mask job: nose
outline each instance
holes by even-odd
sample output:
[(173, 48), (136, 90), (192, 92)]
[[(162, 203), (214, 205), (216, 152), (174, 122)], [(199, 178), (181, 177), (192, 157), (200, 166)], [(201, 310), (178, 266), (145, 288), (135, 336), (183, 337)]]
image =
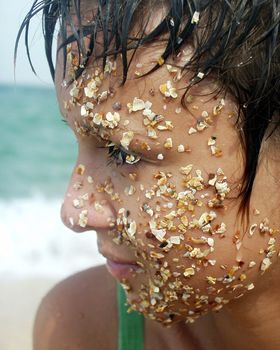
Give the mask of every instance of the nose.
[(108, 229), (112, 228), (113, 224), (115, 220), (115, 214), (113, 209), (109, 202), (104, 200), (93, 203), (88, 203), (81, 208), (78, 209), (73, 206), (73, 201), (69, 198), (65, 198), (65, 200), (61, 207), (61, 220), (67, 227), (76, 232), (82, 232), (90, 230), (97, 230)]

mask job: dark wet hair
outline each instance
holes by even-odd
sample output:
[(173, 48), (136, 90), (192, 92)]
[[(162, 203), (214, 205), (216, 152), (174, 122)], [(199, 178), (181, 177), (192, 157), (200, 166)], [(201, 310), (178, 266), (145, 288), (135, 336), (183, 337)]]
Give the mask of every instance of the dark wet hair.
[[(81, 74), (89, 59), (96, 54), (96, 37), (102, 35), (103, 49), (98, 55), (103, 58), (103, 66), (108, 56), (121, 54), (123, 69), (123, 83), (125, 83), (130, 62), (128, 56), (129, 50), (136, 50), (139, 46), (164, 38), (165, 47), (162, 56), (152, 70), (156, 70), (167, 59), (178, 52), (187, 41), (194, 46), (193, 57), (184, 65), (194, 73), (188, 88), (211, 74), (215, 75), (225, 93), (230, 92), (235, 98), (239, 108), (238, 124), (245, 157), (245, 166), (241, 194), (241, 209), (248, 209), (263, 140), (269, 137), (278, 129), (280, 105), (280, 47), (279, 38), (280, 0), (110, 0), (92, 0), (94, 9), (92, 20), (83, 24), (81, 9), (84, 3), (91, 4), (91, 0), (50, 0), (40, 1), (36, 0), (21, 25), (16, 42), (15, 57), (20, 36), (25, 32), (25, 42), (29, 61), (35, 73), (30, 56), (28, 41), (30, 20), (41, 11), (43, 15), (43, 27), (46, 55), (53, 79), (55, 72), (52, 56), (52, 46), (57, 23), (59, 23), (62, 43), (58, 50), (64, 50), (64, 68), (66, 64), (66, 45), (76, 41), (79, 52), (79, 62), (76, 72), (76, 78)], [(165, 15), (159, 24), (148, 32), (146, 26), (155, 8), (163, 7)], [(83, 38), (88, 37), (88, 44), (85, 49)], [(198, 23), (193, 16), (199, 13), (200, 19)], [(73, 12), (76, 18), (73, 22)]]

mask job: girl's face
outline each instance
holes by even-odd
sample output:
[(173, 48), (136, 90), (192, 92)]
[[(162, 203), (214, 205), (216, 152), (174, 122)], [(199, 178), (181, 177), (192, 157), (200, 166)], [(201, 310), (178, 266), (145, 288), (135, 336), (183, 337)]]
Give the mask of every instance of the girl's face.
[[(182, 319), (191, 322), (210, 309), (218, 310), (230, 301), (253, 289), (258, 280), (276, 258), (276, 247), (278, 243), (279, 194), (275, 190), (274, 163), (267, 158), (268, 151), (262, 155), (252, 194), (248, 220), (238, 213), (240, 201), (239, 194), (244, 165), (243, 153), (236, 124), (237, 108), (231, 97), (216, 93), (219, 87), (213, 78), (207, 78), (190, 91), (186, 98), (186, 109), (181, 106), (181, 99), (191, 74), (186, 73), (182, 76), (179, 68), (190, 55), (187, 48), (171, 61), (165, 63), (156, 71), (144, 77), (138, 77), (151, 68), (159, 58), (161, 52), (155, 45), (138, 50), (132, 61), (127, 82), (121, 87), (122, 63), (108, 60), (104, 72), (100, 63), (92, 63), (78, 80), (68, 87), (63, 83), (62, 57), (58, 57), (56, 85), (61, 111), (77, 138), (79, 149), (78, 156), (62, 208), (62, 219), (67, 226), (75, 231), (96, 230), (100, 253), (119, 264), (109, 263), (109, 270), (125, 285), (128, 301), (133, 308), (166, 325)], [(77, 60), (68, 47), (66, 77), (70, 78)]]

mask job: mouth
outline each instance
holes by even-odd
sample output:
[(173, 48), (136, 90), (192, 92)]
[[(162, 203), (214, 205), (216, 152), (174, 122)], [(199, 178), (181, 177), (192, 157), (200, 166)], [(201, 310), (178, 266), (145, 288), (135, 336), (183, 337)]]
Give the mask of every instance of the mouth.
[(134, 261), (127, 261), (122, 258), (116, 256), (111, 254), (112, 253), (106, 252), (100, 251), (100, 252), (106, 259), (106, 265), (107, 269), (111, 275), (121, 282), (131, 277), (132, 277), (141, 269), (138, 264)]

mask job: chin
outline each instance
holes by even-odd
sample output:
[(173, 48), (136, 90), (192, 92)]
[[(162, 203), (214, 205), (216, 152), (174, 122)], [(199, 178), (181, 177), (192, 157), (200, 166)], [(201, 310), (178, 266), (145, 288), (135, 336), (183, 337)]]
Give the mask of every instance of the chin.
[(131, 309), (139, 312), (149, 319), (157, 321), (165, 326), (169, 326), (182, 321), (188, 323), (192, 323), (209, 312), (211, 311), (218, 312), (227, 304), (231, 301), (243, 297), (249, 290), (254, 288), (254, 284), (250, 283), (247, 288), (243, 288), (240, 281), (235, 281), (232, 287), (232, 279), (223, 277), (223, 280), (217, 282), (213, 280), (209, 280), (211, 284), (205, 282), (204, 276), (195, 276), (189, 279), (169, 278), (161, 287), (154, 276), (146, 274), (138, 274), (132, 278), (122, 281), (122, 285), (126, 293), (127, 301)]

